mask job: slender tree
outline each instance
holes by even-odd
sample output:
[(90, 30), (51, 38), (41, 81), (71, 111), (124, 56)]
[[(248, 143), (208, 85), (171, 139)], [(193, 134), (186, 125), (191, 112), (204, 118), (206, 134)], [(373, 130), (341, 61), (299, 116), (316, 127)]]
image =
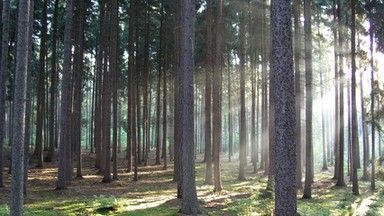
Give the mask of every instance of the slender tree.
[(296, 142), (297, 162), (296, 169), (297, 173), (296, 180), (297, 184), (297, 188), (302, 188), (302, 180), (301, 157), (301, 99), (302, 95), (301, 90), (301, 73), (300, 69), (301, 47), (301, 42), (300, 37), (301, 33), (300, 28), (300, 0), (294, 0), (293, 3), (294, 28), (294, 48), (295, 82), (295, 95), (296, 95), (295, 99), (296, 106), (295, 104), (296, 110), (296, 139), (295, 137)]
[(351, 0), (351, 16), (352, 20), (351, 27), (351, 57), (352, 69), (351, 73), (352, 77), (351, 76), (352, 82), (352, 91), (351, 95), (352, 99), (352, 192), (357, 195), (359, 194), (359, 190), (357, 176), (357, 148), (358, 130), (357, 120), (356, 97), (356, 38), (355, 40), (356, 30), (355, 26), (356, 24), (356, 13), (355, 4), (356, 4), (355, 0)]
[(222, 48), (223, 26), (223, 0), (217, 0), (217, 17), (216, 40), (216, 51), (214, 67), (214, 73), (213, 77), (215, 81), (213, 85), (213, 131), (213, 149), (214, 171), (214, 191), (221, 191), (222, 189), (221, 179), (220, 162), (220, 157), (222, 137), (222, 131), (221, 108), (221, 92), (222, 58)]
[[(344, 77), (343, 66), (344, 64), (343, 59), (343, 55), (341, 52), (339, 55), (339, 60), (340, 64), (339, 73), (340, 78), (339, 83), (339, 101), (340, 105), (339, 116), (339, 126), (338, 131), (339, 135), (338, 160), (338, 177), (337, 179), (336, 186), (342, 186), (342, 187), (346, 186), (344, 178)], [(343, 47), (343, 32), (341, 24), (340, 26), (341, 20), (341, 1), (337, 0), (337, 14), (338, 20), (339, 26), (338, 24), (339, 38), (339, 47)]]
[[(374, 69), (373, 42), (373, 29), (372, 22), (373, 24), (372, 15), (372, 9), (370, 5), (368, 8), (369, 22), (370, 26), (369, 30), (370, 44), (370, 56), (371, 78), (371, 105), (370, 109), (372, 117), (371, 122), (372, 120), (371, 133), (371, 143), (372, 153), (371, 151), (372, 156), (371, 157), (374, 162), (375, 159), (375, 123), (374, 125), (375, 119), (374, 115), (375, 107), (375, 93), (376, 91), (375, 86), (374, 73)], [(372, 162), (371, 171), (371, 184), (370, 186), (371, 190), (375, 190), (375, 164), (376, 163)], [(365, 4), (369, 4), (373, 2), (373, 0), (367, 0)], [(379, 153), (381, 156), (381, 147), (379, 143)]]
[(25, 117), (26, 99), (26, 88), (28, 65), (29, 35), (29, 23), (30, 1), (26, 0), (19, 0), (19, 17), (17, 25), (17, 57), (15, 79), (15, 93), (14, 97), (15, 109), (15, 114), (13, 117), (13, 129), (14, 137), (12, 141), (12, 173), (10, 215), (19, 216), (23, 215), (23, 204), (24, 198), (23, 194), (24, 150)]
[(293, 57), (292, 41), (291, 2), (283, 0), (272, 0), (271, 5), (272, 44), (272, 76), (274, 76), (274, 87), (276, 103), (275, 128), (276, 133), (275, 137), (276, 145), (276, 173), (275, 177), (276, 181), (275, 188), (275, 215), (297, 215), (296, 179), (296, 157), (295, 134), (295, 103), (294, 80)]
[(245, 180), (246, 153), (246, 138), (247, 134), (246, 130), (246, 122), (245, 99), (245, 1), (241, 0), (241, 4), (240, 25), (240, 35), (239, 33), (240, 39), (240, 154), (239, 152), (240, 164), (238, 180)]
[(3, 155), (3, 149), (5, 138), (5, 129), (6, 121), (5, 123), (6, 101), (6, 85), (8, 57), (8, 53), (9, 31), (10, 7), (10, 0), (5, 0), (3, 5), (2, 18), (2, 36), (1, 47), (2, 47), (1, 51), (0, 72), (0, 187), (4, 187), (4, 178), (3, 174), (4, 167), (3, 160), (4, 162)]
[(212, 5), (212, 0), (207, 0), (207, 11), (206, 18), (207, 22), (206, 31), (207, 52), (206, 57), (206, 75), (205, 79), (206, 83), (205, 90), (205, 153), (206, 169), (206, 173), (205, 184), (212, 184), (212, 139), (211, 106), (212, 98), (211, 94), (212, 90), (212, 69), (213, 71), (212, 62)]
[(64, 61), (62, 86), (61, 93), (62, 96), (61, 105), (60, 144), (59, 149), (58, 174), (58, 179), (56, 187), (56, 190), (62, 190), (67, 189), (67, 184), (70, 179), (68, 175), (70, 168), (71, 153), (70, 148), (70, 142), (68, 139), (68, 135), (70, 132), (70, 111), (68, 102), (69, 102), (71, 96), (70, 93), (71, 61), (72, 52), (71, 49), (72, 45), (71, 40), (73, 8), (73, 4), (72, 0), (67, 0), (66, 19), (65, 25), (64, 42)]
[(311, 198), (312, 191), (311, 186), (313, 179), (313, 169), (312, 165), (313, 161), (313, 156), (312, 131), (312, 72), (312, 41), (311, 18), (311, 4), (310, 0), (304, 0), (304, 14), (305, 20), (304, 24), (305, 34), (305, 72), (306, 82), (305, 86), (306, 94), (306, 151), (305, 180), (304, 193), (303, 198)]
[(179, 78), (179, 95), (177, 103), (179, 103), (179, 119), (175, 119), (180, 122), (180, 128), (179, 130), (181, 155), (180, 160), (181, 164), (182, 190), (182, 201), (180, 213), (185, 214), (193, 214), (195, 215), (199, 213), (199, 205), (197, 197), (195, 177), (194, 148), (194, 127), (193, 123), (194, 113), (193, 105), (194, 103), (193, 78), (195, 70), (194, 61), (194, 53), (193, 49), (195, 41), (195, 0), (181, 0), (180, 15), (180, 69), (178, 78)]
[(39, 65), (39, 71), (38, 86), (37, 109), (37, 115), (36, 138), (36, 143), (37, 163), (36, 167), (43, 167), (43, 137), (45, 109), (45, 86), (46, 60), (46, 56), (47, 26), (47, 13), (48, 1), (44, 0), (43, 2), (41, 26), (41, 38), (40, 42)]
[(57, 80), (56, 78), (58, 73), (57, 72), (57, 42), (58, 26), (59, 0), (55, 0), (54, 6), (53, 23), (52, 49), (51, 64), (51, 82), (50, 91), (49, 114), (49, 148), (47, 156), (45, 159), (48, 162), (52, 162), (54, 158), (55, 154), (55, 134), (56, 130), (55, 125), (56, 102), (57, 84)]

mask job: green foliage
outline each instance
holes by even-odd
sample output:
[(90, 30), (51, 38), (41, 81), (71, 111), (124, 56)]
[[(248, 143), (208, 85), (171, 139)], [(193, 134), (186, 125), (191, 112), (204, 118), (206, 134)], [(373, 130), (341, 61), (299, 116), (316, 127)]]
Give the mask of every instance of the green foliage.
[(251, 197), (247, 199), (242, 199), (232, 198), (229, 209), (229, 211), (235, 215), (253, 215), (257, 212), (257, 215), (272, 215), (274, 208), (274, 196), (272, 192), (273, 191), (265, 190), (258, 190), (260, 191), (253, 192), (251, 193)]
[(103, 195), (98, 196), (96, 195), (93, 197), (96, 199), (93, 203), (93, 207), (95, 208), (97, 212), (102, 212), (115, 211), (119, 209), (119, 204), (117, 199), (113, 196), (107, 197)]
[(4, 204), (5, 205), (0, 205), (0, 215), (8, 215), (10, 211), (9, 206)]

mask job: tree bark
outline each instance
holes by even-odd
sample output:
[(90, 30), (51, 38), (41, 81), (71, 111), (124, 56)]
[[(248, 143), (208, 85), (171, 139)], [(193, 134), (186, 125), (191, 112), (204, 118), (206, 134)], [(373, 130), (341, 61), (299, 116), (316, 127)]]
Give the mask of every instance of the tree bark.
[(5, 0), (3, 5), (2, 18), (2, 39), (1, 43), (2, 51), (1, 49), (0, 74), (0, 187), (4, 187), (4, 167), (3, 160), (4, 162), (3, 154), (3, 150), (5, 138), (5, 130), (6, 124), (5, 120), (6, 106), (6, 87), (8, 56), (9, 29), (10, 9), (10, 0)]
[(70, 146), (70, 140), (68, 139), (68, 135), (70, 132), (70, 112), (69, 103), (71, 95), (70, 94), (71, 61), (71, 57), (72, 53), (71, 49), (72, 45), (71, 41), (72, 23), (73, 8), (73, 4), (72, 0), (67, 0), (66, 19), (65, 25), (64, 42), (64, 59), (63, 76), (61, 94), (62, 95), (61, 106), (60, 144), (59, 149), (58, 174), (58, 179), (56, 187), (56, 190), (62, 190), (67, 189), (67, 184), (70, 180), (68, 175), (70, 168), (71, 155)]
[(194, 102), (193, 79), (195, 71), (194, 58), (194, 53), (193, 49), (195, 42), (195, 29), (194, 25), (195, 19), (195, 0), (181, 0), (180, 15), (180, 59), (179, 88), (180, 94), (178, 98), (179, 112), (177, 121), (180, 121), (180, 127), (179, 131), (180, 141), (181, 157), (182, 189), (182, 200), (180, 213), (185, 214), (193, 214), (195, 215), (199, 213), (199, 205), (197, 197), (195, 177), (194, 146), (194, 127), (193, 123), (194, 111), (193, 106)]
[(222, 189), (221, 179), (220, 162), (220, 156), (222, 141), (222, 127), (221, 110), (221, 106), (222, 70), (222, 48), (223, 26), (223, 0), (219, 0), (217, 3), (217, 18), (216, 41), (216, 51), (214, 67), (214, 77), (213, 77), (215, 81), (213, 87), (213, 149), (214, 171), (214, 191), (221, 191)]
[(28, 66), (29, 36), (29, 23), (30, 1), (24, 0), (19, 0), (19, 17), (17, 25), (18, 26), (17, 37), (17, 57), (15, 76), (15, 81), (14, 85), (15, 89), (14, 102), (15, 113), (13, 121), (13, 128), (14, 138), (12, 141), (12, 176), (10, 206), (10, 215), (19, 216), (23, 215), (23, 203), (24, 199), (23, 192), (24, 168), (24, 145), (25, 123), (26, 93), (26, 87)]
[(274, 94), (276, 101), (275, 122), (276, 140), (276, 173), (275, 178), (276, 182), (275, 187), (275, 215), (297, 215), (296, 162), (295, 129), (295, 103), (294, 78), (292, 40), (291, 13), (292, 7), (289, 1), (277, 0), (272, 0), (271, 5), (272, 45), (272, 55), (271, 70), (274, 77)]

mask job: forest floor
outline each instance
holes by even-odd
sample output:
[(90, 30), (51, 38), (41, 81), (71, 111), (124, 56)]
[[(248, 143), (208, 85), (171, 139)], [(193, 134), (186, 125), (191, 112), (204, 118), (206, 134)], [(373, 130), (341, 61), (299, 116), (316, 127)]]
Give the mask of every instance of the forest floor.
[[(182, 200), (176, 199), (176, 184), (173, 180), (173, 164), (169, 164), (168, 169), (164, 170), (162, 165), (153, 165), (154, 161), (150, 160), (149, 167), (139, 166), (139, 181), (133, 182), (133, 173), (126, 173), (127, 162), (121, 153), (119, 160), (119, 179), (107, 184), (101, 182), (102, 178), (94, 167), (95, 161), (94, 155), (89, 153), (83, 153), (83, 179), (74, 179), (66, 191), (55, 191), (57, 172), (57, 163), (45, 163), (43, 168), (36, 168), (33, 159), (30, 166), (28, 185), (28, 193), (25, 199), (25, 215), (121, 215), (148, 216), (177, 215)], [(273, 215), (273, 191), (266, 190), (267, 184), (267, 178), (261, 170), (257, 173), (253, 173), (253, 168), (249, 162), (247, 168), (247, 181), (237, 181), (239, 161), (228, 162), (227, 156), (223, 154), (222, 165), (222, 182), (224, 190), (219, 193), (213, 193), (213, 186), (204, 184), (205, 174), (205, 164), (199, 162), (202, 158), (197, 158), (196, 169), (196, 180), (199, 202), (205, 214), (214, 216), (237, 215)], [(325, 171), (318, 171), (315, 175), (315, 181), (312, 186), (313, 199), (301, 200), (302, 191), (298, 191), (298, 215), (384, 215), (384, 182), (377, 180), (376, 184), (377, 190), (373, 191), (369, 190), (369, 181), (359, 181), (361, 196), (352, 195), (349, 177), (345, 177), (348, 186), (342, 188), (334, 186), (336, 182), (332, 178), (332, 169)], [(10, 187), (10, 176), (6, 167), (5, 172), (5, 188), (0, 188), (0, 215), (9, 215)]]

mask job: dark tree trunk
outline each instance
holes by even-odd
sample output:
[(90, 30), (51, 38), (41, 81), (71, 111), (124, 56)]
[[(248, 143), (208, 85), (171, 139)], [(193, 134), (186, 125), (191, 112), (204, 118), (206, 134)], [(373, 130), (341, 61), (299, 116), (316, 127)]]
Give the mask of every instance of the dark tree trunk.
[(16, 216), (23, 215), (23, 204), (24, 198), (23, 194), (24, 166), (24, 149), (25, 119), (26, 97), (26, 88), (28, 65), (28, 60), (29, 42), (31, 41), (29, 38), (29, 24), (30, 1), (24, 0), (19, 0), (19, 13), (17, 37), (17, 49), (15, 77), (15, 81), (14, 85), (15, 89), (14, 100), (14, 108), (15, 114), (13, 117), (13, 129), (14, 137), (12, 141), (12, 173), (10, 207), (10, 215), (14, 215)]
[[(344, 178), (344, 77), (343, 66), (344, 64), (343, 59), (343, 55), (341, 52), (339, 55), (340, 68), (339, 73), (340, 78), (339, 85), (339, 97), (340, 109), (338, 115), (339, 113), (339, 126), (338, 131), (339, 135), (338, 162), (338, 176), (336, 184), (336, 186), (342, 186), (342, 187), (346, 186)], [(338, 24), (339, 38), (339, 47), (343, 47), (343, 33), (342, 26)], [(339, 24), (342, 23), (341, 20), (341, 1), (337, 0), (337, 15)]]
[(213, 84), (213, 131), (213, 149), (214, 171), (214, 191), (221, 191), (222, 189), (221, 179), (220, 162), (220, 157), (222, 137), (222, 131), (221, 108), (221, 92), (222, 68), (222, 48), (223, 26), (223, 1), (219, 0), (217, 3), (217, 18), (216, 41), (216, 52), (215, 58), (213, 79), (216, 81)]
[(62, 86), (61, 95), (62, 95), (61, 106), (60, 144), (59, 149), (58, 174), (58, 179), (56, 187), (56, 190), (62, 190), (67, 189), (67, 183), (71, 180), (68, 175), (70, 169), (71, 163), (71, 156), (69, 135), (70, 131), (70, 113), (69, 104), (71, 95), (70, 94), (70, 88), (71, 66), (71, 54), (72, 56), (71, 47), (72, 47), (71, 40), (72, 24), (73, 8), (73, 4), (72, 0), (67, 0), (66, 21), (65, 25), (64, 42), (64, 61)]
[(194, 127), (193, 123), (194, 111), (193, 106), (194, 102), (193, 79), (195, 70), (193, 49), (195, 41), (195, 29), (194, 25), (195, 19), (195, 0), (182, 0), (180, 9), (180, 69), (178, 78), (179, 82), (178, 88), (179, 92), (179, 96), (177, 102), (179, 105), (178, 113), (176, 121), (180, 121), (179, 137), (181, 153), (180, 161), (181, 163), (182, 191), (182, 200), (180, 213), (185, 214), (193, 214), (195, 215), (199, 213), (199, 204), (197, 197), (195, 177), (194, 146)]
[[(27, 194), (28, 182), (29, 156), (29, 152), (31, 133), (31, 99), (32, 101), (31, 91), (26, 90), (26, 94), (25, 123), (24, 146), (24, 168), (23, 172), (24, 176), (23, 181), (23, 194), (25, 195)], [(32, 60), (32, 46), (31, 46), (33, 38), (32, 37), (33, 33), (34, 13), (34, 0), (30, 0), (29, 29), (29, 36), (28, 59), (28, 65), (27, 78), (26, 89), (31, 89), (32, 85), (32, 68), (31, 64)]]
[(296, 143), (297, 162), (296, 169), (297, 174), (296, 179), (297, 188), (302, 188), (302, 180), (301, 157), (301, 99), (302, 95), (301, 88), (301, 73), (300, 69), (301, 47), (301, 41), (300, 37), (301, 33), (300, 28), (300, 0), (294, 0), (293, 3), (294, 28), (294, 52), (295, 74), (295, 95), (296, 95), (295, 99), (296, 106), (295, 104), (296, 110), (296, 129), (295, 127), (296, 135), (295, 139)]
[[(369, 20), (370, 26), (369, 30), (370, 38), (370, 57), (371, 77), (371, 105), (370, 110), (372, 114), (371, 139), (371, 146), (372, 150), (371, 155), (372, 161), (376, 160), (375, 159), (375, 123), (374, 125), (375, 120), (376, 120), (374, 115), (375, 107), (375, 94), (376, 89), (374, 77), (374, 72), (373, 41), (373, 37), (372, 12), (372, 8), (369, 8)], [(374, 162), (372, 163), (371, 172), (371, 182), (370, 186), (371, 190), (375, 190), (375, 174), (376, 176), (375, 169), (375, 164)], [(380, 135), (379, 138), (379, 154), (381, 157), (381, 154)], [(369, 1), (367, 0), (366, 3), (369, 4), (369, 2), (372, 2), (372, 0)]]
[(44, 0), (43, 7), (42, 15), (41, 38), (40, 44), (39, 63), (39, 73), (38, 86), (37, 109), (37, 117), (36, 122), (37, 120), (36, 133), (36, 147), (37, 159), (37, 163), (36, 167), (43, 167), (43, 129), (45, 110), (45, 80), (46, 58), (46, 49), (47, 27), (47, 4), (48, 4), (47, 0)]
[(0, 187), (4, 187), (4, 167), (3, 160), (4, 162), (3, 155), (4, 155), (3, 150), (5, 138), (5, 134), (6, 130), (5, 131), (6, 124), (5, 120), (6, 106), (6, 87), (8, 56), (9, 29), (10, 9), (10, 0), (5, 0), (3, 5), (2, 28), (1, 57), (0, 66)]
[(118, 32), (119, 19), (118, 14), (118, 1), (111, 1), (111, 30), (110, 41), (111, 39), (110, 48), (110, 66), (111, 80), (113, 88), (112, 99), (113, 97), (113, 142), (112, 146), (113, 170), (113, 179), (118, 180), (117, 168), (117, 164), (118, 156), (117, 158), (118, 142), (118, 84), (119, 86), (118, 77), (118, 45), (119, 41)]
[(228, 88), (228, 119), (229, 145), (229, 149), (228, 158), (230, 163), (233, 155), (233, 148), (234, 150), (233, 143), (233, 112), (231, 94), (231, 84), (232, 86), (231, 79), (231, 63), (230, 65), (231, 60), (231, 56), (232, 55), (228, 54), (228, 66), (227, 64), (228, 70), (228, 80), (227, 84)]
[(206, 77), (205, 83), (206, 81), (205, 92), (205, 153), (206, 169), (206, 173), (205, 184), (212, 184), (212, 128), (211, 117), (212, 87), (212, 73), (213, 69), (212, 62), (213, 57), (212, 56), (212, 48), (213, 50), (212, 43), (212, 0), (207, 0), (207, 11), (206, 18), (207, 22), (206, 31), (207, 48), (206, 61)]
[(271, 6), (272, 44), (272, 59), (271, 66), (274, 83), (271, 83), (274, 87), (276, 103), (275, 119), (276, 143), (276, 171), (275, 178), (276, 182), (275, 187), (275, 215), (297, 215), (296, 162), (295, 129), (295, 103), (294, 78), (292, 40), (291, 13), (292, 8), (289, 1), (277, 0), (273, 0)]
[[(356, 17), (355, 0), (351, 0), (351, 14), (352, 18), (351, 29), (351, 57), (352, 69), (351, 74), (352, 78), (352, 91), (351, 95), (352, 99), (352, 174), (352, 191), (355, 195), (359, 195), (358, 179), (357, 174), (357, 152), (358, 144), (357, 146), (358, 132), (357, 118), (356, 99), (356, 47), (356, 43), (355, 39), (356, 31), (355, 27), (356, 23)], [(361, 111), (364, 113), (364, 110)], [(368, 142), (367, 145), (368, 147)]]
[(246, 144), (247, 146), (246, 139), (247, 134), (246, 123), (245, 98), (245, 8), (244, 10), (245, 5), (245, 1), (241, 0), (241, 9), (242, 7), (240, 18), (240, 150), (239, 154), (240, 162), (239, 174), (238, 179), (241, 180), (245, 180), (246, 153)]
[(58, 18), (59, 0), (55, 0), (54, 12), (53, 19), (54, 19), (53, 24), (53, 32), (52, 45), (51, 68), (51, 85), (50, 90), (49, 125), (49, 148), (48, 153), (46, 159), (47, 162), (52, 162), (55, 158), (55, 134), (57, 137), (55, 123), (56, 103), (57, 81), (56, 79), (58, 75), (57, 70), (57, 34)]
[(305, 20), (304, 24), (305, 34), (305, 75), (306, 81), (305, 85), (306, 99), (305, 98), (306, 104), (306, 129), (305, 134), (306, 132), (306, 142), (305, 177), (305, 182), (303, 198), (309, 199), (312, 198), (312, 190), (311, 185), (313, 181), (313, 154), (312, 131), (312, 103), (313, 105), (312, 96), (312, 32), (311, 27), (312, 29), (311, 22), (311, 5), (310, 0), (304, 0), (304, 14)]
[(73, 134), (74, 138), (74, 145), (76, 149), (77, 161), (77, 172), (76, 176), (79, 178), (82, 178), (82, 161), (81, 138), (81, 132), (82, 126), (81, 128), (82, 112), (82, 98), (83, 78), (82, 80), (84, 65), (83, 61), (84, 52), (83, 48), (84, 44), (84, 24), (85, 16), (84, 9), (85, 11), (84, 4), (84, 0), (77, 1), (75, 14), (76, 20), (76, 30), (75, 34), (76, 40), (75, 38), (74, 63), (74, 100), (74, 125), (75, 123), (74, 129), (75, 133)]

